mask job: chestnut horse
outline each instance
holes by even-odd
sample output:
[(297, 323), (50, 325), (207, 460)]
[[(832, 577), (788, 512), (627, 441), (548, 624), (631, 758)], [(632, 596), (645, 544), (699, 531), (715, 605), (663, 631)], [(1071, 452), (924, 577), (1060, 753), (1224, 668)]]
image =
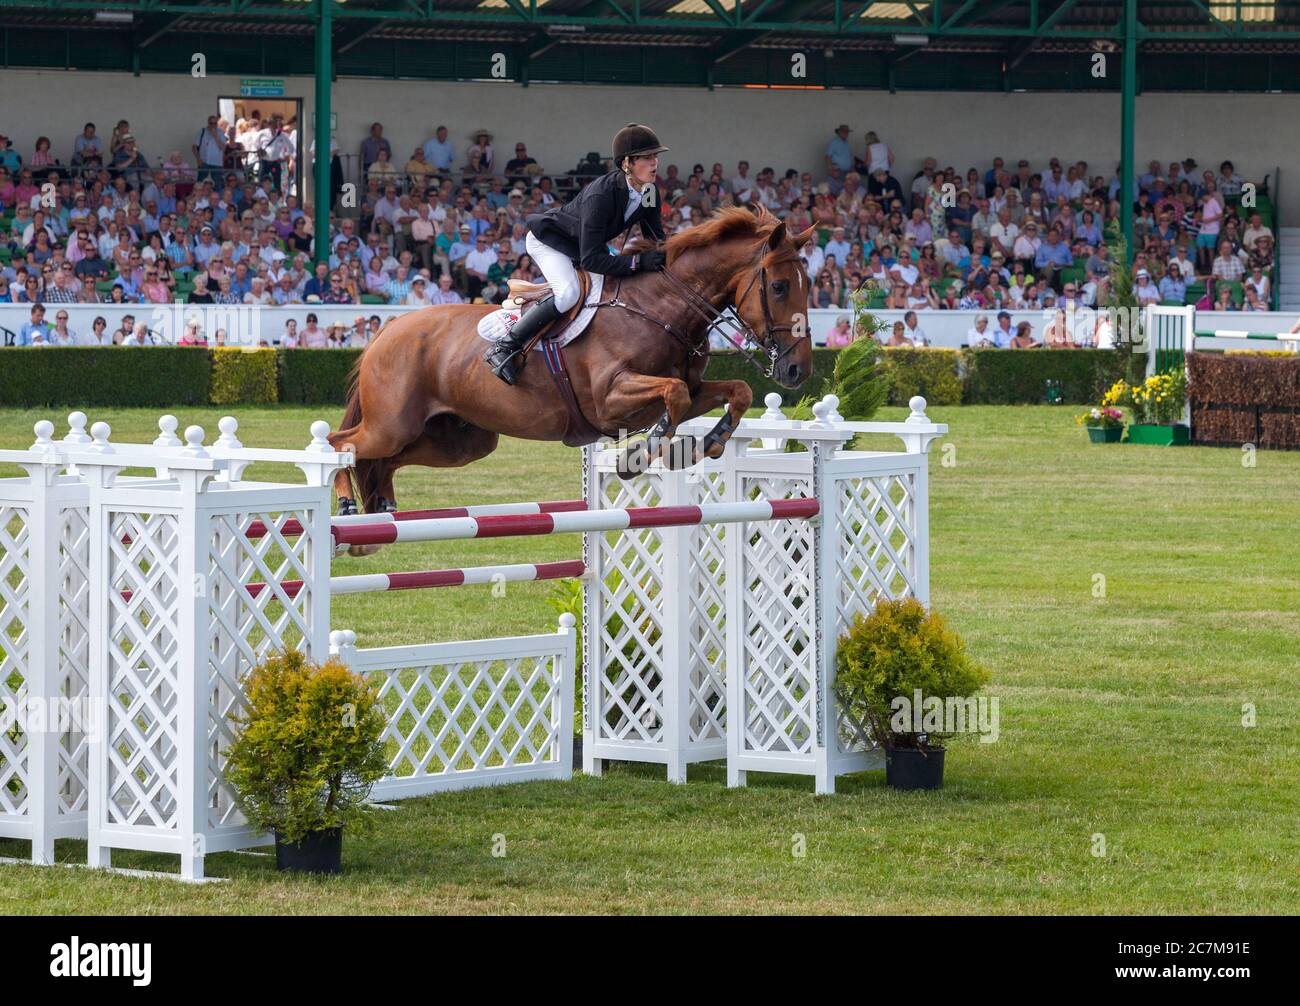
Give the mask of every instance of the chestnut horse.
[[(761, 348), (771, 376), (785, 387), (799, 387), (811, 373), (812, 356), (806, 321), (811, 286), (798, 253), (811, 233), (792, 235), (767, 211), (727, 208), (704, 223), (668, 238), (666, 272), (640, 273), (621, 281), (607, 277), (600, 307), (586, 332), (563, 350), (578, 405), (589, 424), (612, 438), (653, 427), (651, 437), (629, 448), (629, 464), (637, 469), (666, 451), (678, 424), (724, 405), (728, 412), (699, 444), (680, 438), (669, 453), (679, 466), (716, 456), (752, 403), (752, 390), (743, 380), (705, 381), (709, 327), (725, 308), (734, 307), (746, 335)], [(481, 359), (487, 345), (475, 328), (496, 304), (432, 306), (391, 318), (357, 362), (352, 373), (343, 427), (328, 438), (336, 450), (354, 452), (357, 487), (365, 512), (396, 508), (393, 474), (403, 466), (455, 467), (483, 458), (495, 449), (500, 435), (536, 440), (572, 440), (571, 416), (541, 356), (533, 352), (516, 386), (506, 386)], [(352, 499), (350, 472), (340, 471), (334, 482), (337, 496)]]

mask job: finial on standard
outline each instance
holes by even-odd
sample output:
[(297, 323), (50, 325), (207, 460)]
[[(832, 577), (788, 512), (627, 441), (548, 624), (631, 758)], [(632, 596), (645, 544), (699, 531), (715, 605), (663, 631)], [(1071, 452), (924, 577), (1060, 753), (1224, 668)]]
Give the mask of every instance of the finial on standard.
[(317, 420), (311, 424), (310, 431), (312, 439), (305, 450), (317, 453), (325, 453), (332, 452), (333, 448), (327, 440), (330, 429), (329, 424), (323, 420)]
[(86, 432), (86, 426), (88, 419), (85, 413), (81, 411), (73, 411), (68, 417), (69, 433), (62, 439), (68, 443), (78, 443), (85, 444), (91, 442), (91, 438)]
[(182, 442), (176, 435), (176, 430), (179, 424), (177, 417), (169, 413), (160, 417), (158, 423), (160, 434), (154, 441), (154, 446), (163, 447), (182, 447)]
[(224, 416), (219, 420), (218, 426), (220, 434), (215, 444), (228, 449), (239, 449), (243, 446), (237, 437), (238, 421), (234, 416)]
[(100, 453), (108, 453), (113, 451), (109, 441), (111, 434), (111, 428), (108, 423), (100, 421), (94, 424), (90, 430), (92, 445), (87, 449)]
[(786, 418), (781, 410), (782, 398), (780, 394), (775, 392), (770, 392), (764, 397), (764, 401), (767, 408), (761, 419), (765, 421), (780, 421)]
[(53, 423), (47, 420), (40, 420), (32, 427), (36, 438), (31, 450), (47, 450), (53, 448), (53, 435), (55, 428)]
[(206, 455), (203, 445), (205, 433), (202, 427), (195, 425), (185, 428), (184, 435), (186, 446), (183, 453), (192, 457), (201, 457)]
[(927, 402), (924, 397), (918, 395), (910, 398), (909, 405), (911, 412), (906, 422), (914, 423), (930, 423), (931, 421), (925, 413)]

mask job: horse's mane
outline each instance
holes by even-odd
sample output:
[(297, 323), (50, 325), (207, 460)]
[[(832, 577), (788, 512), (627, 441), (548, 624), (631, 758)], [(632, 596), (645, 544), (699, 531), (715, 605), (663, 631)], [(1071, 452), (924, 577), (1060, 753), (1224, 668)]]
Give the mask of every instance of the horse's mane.
[[(768, 237), (781, 221), (760, 205), (754, 210), (743, 207), (725, 207), (714, 212), (708, 220), (672, 235), (661, 245), (667, 253), (669, 265), (682, 254), (692, 249), (708, 247), (735, 236)], [(656, 243), (642, 238), (637, 238), (628, 242), (624, 249), (625, 253), (634, 252), (656, 247)]]

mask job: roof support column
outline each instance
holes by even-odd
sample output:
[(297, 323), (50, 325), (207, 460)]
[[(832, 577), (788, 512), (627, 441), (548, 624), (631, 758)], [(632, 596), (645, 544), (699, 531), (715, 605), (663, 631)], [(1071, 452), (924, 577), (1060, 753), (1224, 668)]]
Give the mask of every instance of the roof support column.
[(330, 139), (332, 62), (332, 7), (335, 0), (317, 0), (315, 71), (315, 141), (316, 157), (314, 167), (313, 195), (314, 209), (314, 258), (316, 262), (328, 262), (330, 253), (331, 171), (332, 160)]
[(1135, 127), (1137, 32), (1137, 0), (1124, 0), (1123, 27), (1123, 56), (1121, 86), (1121, 132), (1120, 177), (1121, 231), (1126, 247), (1129, 261), (1133, 261), (1133, 218), (1135, 166), (1134, 153)]

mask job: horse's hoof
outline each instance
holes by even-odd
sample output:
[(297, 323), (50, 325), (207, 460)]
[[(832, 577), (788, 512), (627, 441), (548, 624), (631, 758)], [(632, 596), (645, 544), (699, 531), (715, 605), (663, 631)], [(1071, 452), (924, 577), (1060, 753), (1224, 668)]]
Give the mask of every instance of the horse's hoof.
[(626, 448), (620, 456), (616, 465), (616, 471), (620, 479), (627, 481), (645, 472), (648, 468), (651, 460), (649, 451), (645, 442), (641, 441)]
[(377, 544), (358, 544), (347, 547), (347, 555), (354, 557), (364, 557), (372, 555), (380, 550), (382, 546)]
[(697, 438), (688, 435), (675, 438), (664, 453), (665, 466), (671, 470), (679, 470), (693, 466), (701, 460), (701, 456), (697, 449)]

